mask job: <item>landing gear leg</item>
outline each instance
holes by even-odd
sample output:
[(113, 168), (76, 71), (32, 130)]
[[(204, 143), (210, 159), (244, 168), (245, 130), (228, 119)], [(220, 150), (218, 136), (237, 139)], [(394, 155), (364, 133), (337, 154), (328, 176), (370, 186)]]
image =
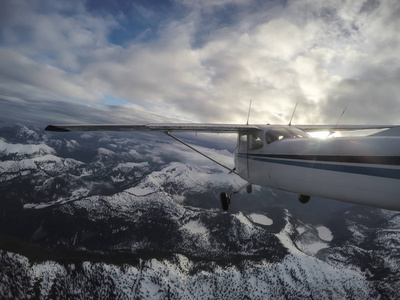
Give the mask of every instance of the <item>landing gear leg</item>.
[(220, 197), (222, 208), (225, 212), (226, 211), (229, 209), (230, 201), (230, 197), (224, 192), (223, 191), (220, 195)]
[(308, 202), (309, 202), (310, 198), (310, 196), (299, 194), (298, 196), (298, 200), (302, 203), (304, 204)]

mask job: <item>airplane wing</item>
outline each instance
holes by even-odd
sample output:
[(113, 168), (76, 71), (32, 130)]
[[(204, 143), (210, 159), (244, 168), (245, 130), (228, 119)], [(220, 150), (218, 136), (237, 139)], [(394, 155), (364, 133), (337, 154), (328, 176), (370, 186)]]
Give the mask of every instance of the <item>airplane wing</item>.
[[(230, 133), (243, 132), (255, 130), (265, 127), (265, 125), (224, 124), (195, 123), (151, 123), (147, 124), (139, 125), (107, 124), (97, 124), (99, 125), (87, 124), (61, 125), (48, 125), (44, 130), (51, 131), (65, 132), (72, 131), (159, 131), (163, 132), (180, 131), (202, 132), (217, 133)], [(387, 129), (396, 127), (399, 125), (291, 125), (304, 131), (349, 131), (360, 130), (383, 129)], [(266, 125), (272, 127), (277, 126), (282, 127), (282, 125)]]
[(193, 123), (148, 123), (150, 124), (138, 125), (121, 125), (115, 124), (93, 125), (48, 125), (44, 130), (62, 132), (77, 131), (159, 131), (163, 132), (182, 131), (218, 133), (231, 133), (251, 131), (259, 129), (259, 126), (255, 125), (233, 124), (225, 124)]
[(324, 131), (333, 131), (331, 132), (340, 131), (347, 131), (364, 130), (387, 129), (397, 127), (400, 125), (292, 125), (292, 126), (300, 129), (307, 132)]

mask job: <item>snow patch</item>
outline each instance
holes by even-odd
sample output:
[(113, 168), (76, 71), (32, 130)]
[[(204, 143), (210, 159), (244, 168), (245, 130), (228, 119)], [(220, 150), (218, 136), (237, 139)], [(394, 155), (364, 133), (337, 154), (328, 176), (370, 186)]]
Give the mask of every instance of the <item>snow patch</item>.
[(147, 162), (136, 163), (132, 162), (125, 162), (123, 163), (119, 163), (115, 168), (114, 166), (113, 171), (121, 171), (126, 173), (134, 169), (135, 168), (147, 168), (149, 165), (149, 163)]
[(83, 139), (91, 139), (92, 137), (92, 135), (85, 133), (84, 133), (79, 136)]
[(44, 144), (26, 144), (28, 145), (20, 144), (12, 144), (8, 143), (1, 139), (0, 140), (0, 153), (2, 153), (6, 155), (13, 154), (17, 154), (20, 156), (24, 155), (49, 154), (55, 154), (56, 152), (54, 149)]
[(290, 253), (300, 255), (304, 255), (304, 253), (299, 250), (290, 237), (293, 232), (294, 229), (290, 222), (289, 217), (290, 212), (286, 211), (285, 221), (286, 223), (285, 227), (279, 232), (276, 236), (280, 241), (285, 248), (287, 248)]
[(73, 140), (66, 140), (66, 146), (69, 151), (71, 151), (75, 150), (75, 149), (80, 147), (79, 143), (77, 141)]
[(115, 155), (115, 152), (112, 151), (105, 148), (99, 148), (98, 150), (98, 154), (103, 155)]
[(172, 196), (175, 201), (181, 204), (183, 204), (186, 199), (186, 197), (182, 195), (174, 195)]
[(234, 215), (241, 223), (242, 223), (247, 226), (251, 228), (253, 227), (253, 225), (245, 215), (241, 212), (238, 213)]
[(273, 220), (264, 215), (260, 214), (258, 214), (252, 213), (254, 214), (250, 214), (249, 217), (253, 222), (263, 225), (265, 225), (269, 226), (273, 224)]
[(49, 163), (51, 162), (58, 163), (62, 164), (63, 162), (61, 158), (54, 155), (48, 154), (38, 157), (36, 157), (32, 159), (34, 162), (42, 162)]
[(67, 198), (61, 198), (55, 201), (43, 203), (36, 204), (32, 203), (30, 203), (23, 205), (24, 209), (42, 209), (56, 205), (62, 205), (67, 203), (76, 201), (87, 196), (88, 195), (90, 191), (88, 189), (84, 188), (79, 188), (75, 190), (74, 190), (71, 196)]
[(304, 233), (306, 229), (304, 228), (306, 227), (300, 226), (296, 228), (298, 232), (300, 235)]
[(153, 186), (148, 186), (142, 187), (144, 186), (138, 186), (130, 188), (124, 191), (126, 192), (133, 195), (138, 197), (145, 196), (155, 193), (161, 190), (157, 187), (152, 185)]
[(181, 228), (185, 229), (194, 234), (206, 234), (208, 233), (208, 229), (196, 220), (191, 220), (193, 221), (190, 221)]
[(315, 229), (317, 229), (319, 237), (323, 240), (328, 242), (333, 240), (333, 236), (331, 232), (327, 227), (323, 226), (319, 226)]
[(304, 244), (302, 245), (302, 249), (305, 253), (309, 254), (314, 255), (319, 251), (321, 250), (329, 247), (327, 243), (323, 242), (316, 242), (314, 243), (308, 244)]
[(135, 157), (140, 157), (140, 155), (136, 150), (132, 149), (130, 149), (128, 153), (132, 156)]

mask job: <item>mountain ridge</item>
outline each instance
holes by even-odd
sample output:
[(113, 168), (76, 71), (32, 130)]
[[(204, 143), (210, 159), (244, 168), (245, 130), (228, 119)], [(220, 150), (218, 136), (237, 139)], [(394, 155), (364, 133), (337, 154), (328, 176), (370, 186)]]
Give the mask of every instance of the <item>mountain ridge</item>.
[[(1, 277), (0, 296), (6, 298), (10, 295), (17, 298), (84, 297), (84, 291), (95, 297), (117, 297), (129, 299), (186, 299), (223, 299), (240, 298), (261, 299), (265, 296), (294, 299), (307, 298), (383, 298), (396, 299), (400, 295), (399, 276), (396, 271), (400, 262), (399, 241), (400, 218), (397, 212), (314, 199), (307, 205), (297, 203), (295, 195), (265, 188), (254, 188), (252, 194), (240, 194), (234, 199), (229, 212), (222, 212), (218, 198), (219, 192), (232, 190), (243, 183), (240, 179), (226, 173), (182, 148), (158, 136), (153, 139), (147, 135), (136, 137), (119, 133), (114, 136), (99, 134), (45, 134), (34, 128), (15, 127), (0, 136), (0, 233), (19, 241), (0, 251)], [(18, 246), (44, 253), (35, 258), (14, 253)], [(223, 162), (231, 159), (232, 153), (219, 149), (214, 155)], [(46, 261), (46, 253), (52, 253), (54, 260)], [(201, 144), (205, 151), (212, 151)]]

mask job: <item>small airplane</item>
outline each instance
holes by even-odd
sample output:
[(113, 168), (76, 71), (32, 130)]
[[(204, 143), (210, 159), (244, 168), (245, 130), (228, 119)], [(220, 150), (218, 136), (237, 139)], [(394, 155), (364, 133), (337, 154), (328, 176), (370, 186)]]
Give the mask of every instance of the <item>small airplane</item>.
[[(221, 193), (220, 198), (223, 210), (228, 210), (231, 201), (230, 196), (245, 188), (249, 194), (252, 190), (252, 184), (274, 188), (299, 194), (299, 202), (307, 203), (311, 197), (318, 197), (400, 211), (400, 135), (396, 135), (340, 137), (321, 139), (311, 137), (307, 132), (324, 131), (348, 131), (372, 129), (390, 129), (398, 126), (388, 125), (373, 126), (351, 125), (292, 125), (288, 125), (209, 124), (205, 123), (192, 124), (182, 123), (153, 123), (141, 125), (48, 125), (45, 130), (62, 132), (75, 131), (159, 131), (165, 133), (174, 139), (244, 179), (248, 183), (229, 195), (225, 192)], [(189, 132), (224, 133), (238, 133), (237, 147), (234, 154), (235, 168), (231, 169), (221, 164), (170, 133), (172, 132)]]

